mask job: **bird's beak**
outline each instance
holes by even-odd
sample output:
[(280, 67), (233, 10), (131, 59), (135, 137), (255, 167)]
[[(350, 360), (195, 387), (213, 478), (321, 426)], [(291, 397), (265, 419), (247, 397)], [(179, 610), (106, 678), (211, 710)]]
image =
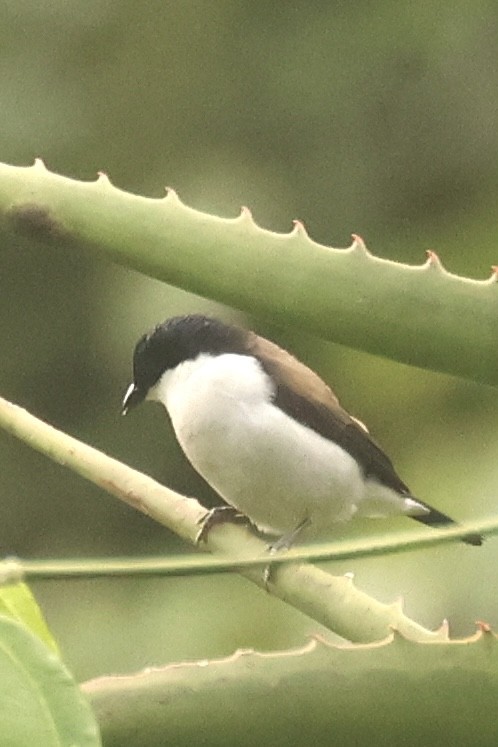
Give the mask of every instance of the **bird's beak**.
[(142, 402), (145, 398), (144, 394), (137, 386), (133, 381), (129, 386), (124, 396), (122, 404), (121, 413), (124, 417), (130, 410)]

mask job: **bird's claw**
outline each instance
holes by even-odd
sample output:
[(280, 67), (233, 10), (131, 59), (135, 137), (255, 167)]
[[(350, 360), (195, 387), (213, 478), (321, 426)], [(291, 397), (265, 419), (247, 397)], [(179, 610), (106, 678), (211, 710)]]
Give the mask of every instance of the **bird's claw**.
[(214, 526), (228, 522), (240, 524), (249, 524), (251, 523), (247, 517), (232, 506), (219, 506), (210, 510), (199, 519), (198, 523), (201, 525), (195, 539), (195, 543), (199, 544), (206, 541), (209, 532)]

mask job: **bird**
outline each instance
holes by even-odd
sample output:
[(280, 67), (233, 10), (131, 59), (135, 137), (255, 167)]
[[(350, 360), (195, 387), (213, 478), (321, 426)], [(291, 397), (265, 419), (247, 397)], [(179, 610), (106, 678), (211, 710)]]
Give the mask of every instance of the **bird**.
[[(231, 510), (247, 518), (260, 532), (274, 536), (283, 547), (288, 547), (302, 535), (308, 539), (329, 538), (337, 526), (358, 517), (408, 516), (430, 527), (455, 525), (454, 520), (413, 495), (396, 471), (391, 460), (374, 440), (363, 423), (345, 410), (332, 390), (319, 375), (277, 344), (242, 327), (200, 313), (171, 317), (138, 339), (133, 354), (133, 379), (124, 396), (121, 409), (124, 415), (145, 400), (156, 401), (165, 407), (180, 446), (191, 464)], [(469, 533), (460, 539), (471, 545), (481, 545), (482, 536)], [(223, 512), (222, 506), (210, 512), (212, 521), (216, 511)]]

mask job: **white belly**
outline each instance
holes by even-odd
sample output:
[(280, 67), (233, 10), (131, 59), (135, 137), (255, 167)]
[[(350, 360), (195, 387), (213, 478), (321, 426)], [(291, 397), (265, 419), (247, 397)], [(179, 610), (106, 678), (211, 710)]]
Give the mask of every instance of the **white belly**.
[[(305, 518), (312, 520), (307, 534), (326, 535), (334, 523), (351, 519), (357, 511), (368, 514), (360, 504), (369, 499), (371, 482), (366, 482), (356, 461), (342, 448), (292, 419), (270, 402), (272, 382), (253, 358), (228, 354), (217, 357), (202, 356), (194, 361), (187, 361), (173, 371), (165, 373), (149, 397), (162, 401), (168, 409), (177, 438), (192, 465), (224, 500), (245, 514), (261, 529), (276, 534), (291, 532)], [(393, 492), (375, 483), (376, 514), (380, 495), (381, 513), (403, 512), (401, 499)], [(382, 512), (383, 496), (386, 504)]]

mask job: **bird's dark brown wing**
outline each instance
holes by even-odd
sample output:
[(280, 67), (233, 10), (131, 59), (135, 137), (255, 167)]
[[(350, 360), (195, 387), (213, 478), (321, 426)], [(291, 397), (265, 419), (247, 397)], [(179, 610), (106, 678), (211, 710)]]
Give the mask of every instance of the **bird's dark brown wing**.
[(324, 437), (334, 441), (354, 457), (360, 465), (365, 475), (376, 479), (381, 483), (403, 494), (409, 494), (409, 489), (397, 475), (389, 458), (373, 440), (364, 426), (344, 410), (333, 392), (318, 375), (287, 352), (271, 342), (254, 334), (249, 334), (247, 341), (248, 352), (257, 358), (265, 371), (271, 376), (276, 385), (276, 390), (274, 403), (287, 414)]
[[(364, 426), (342, 408), (336, 396), (319, 376), (284, 350), (264, 338), (259, 337), (253, 333), (249, 333), (245, 345), (247, 352), (255, 356), (266, 371), (276, 383), (275, 404), (290, 416), (321, 435), (336, 442), (357, 460), (366, 476), (374, 477), (382, 484), (404, 495), (411, 495), (407, 486), (398, 476), (389, 458), (373, 440)], [(416, 520), (427, 525), (442, 526), (455, 523), (452, 519), (417, 498), (416, 500), (429, 510), (428, 514), (412, 517)], [(482, 544), (483, 539), (478, 533), (462, 536), (462, 542), (477, 546)]]

